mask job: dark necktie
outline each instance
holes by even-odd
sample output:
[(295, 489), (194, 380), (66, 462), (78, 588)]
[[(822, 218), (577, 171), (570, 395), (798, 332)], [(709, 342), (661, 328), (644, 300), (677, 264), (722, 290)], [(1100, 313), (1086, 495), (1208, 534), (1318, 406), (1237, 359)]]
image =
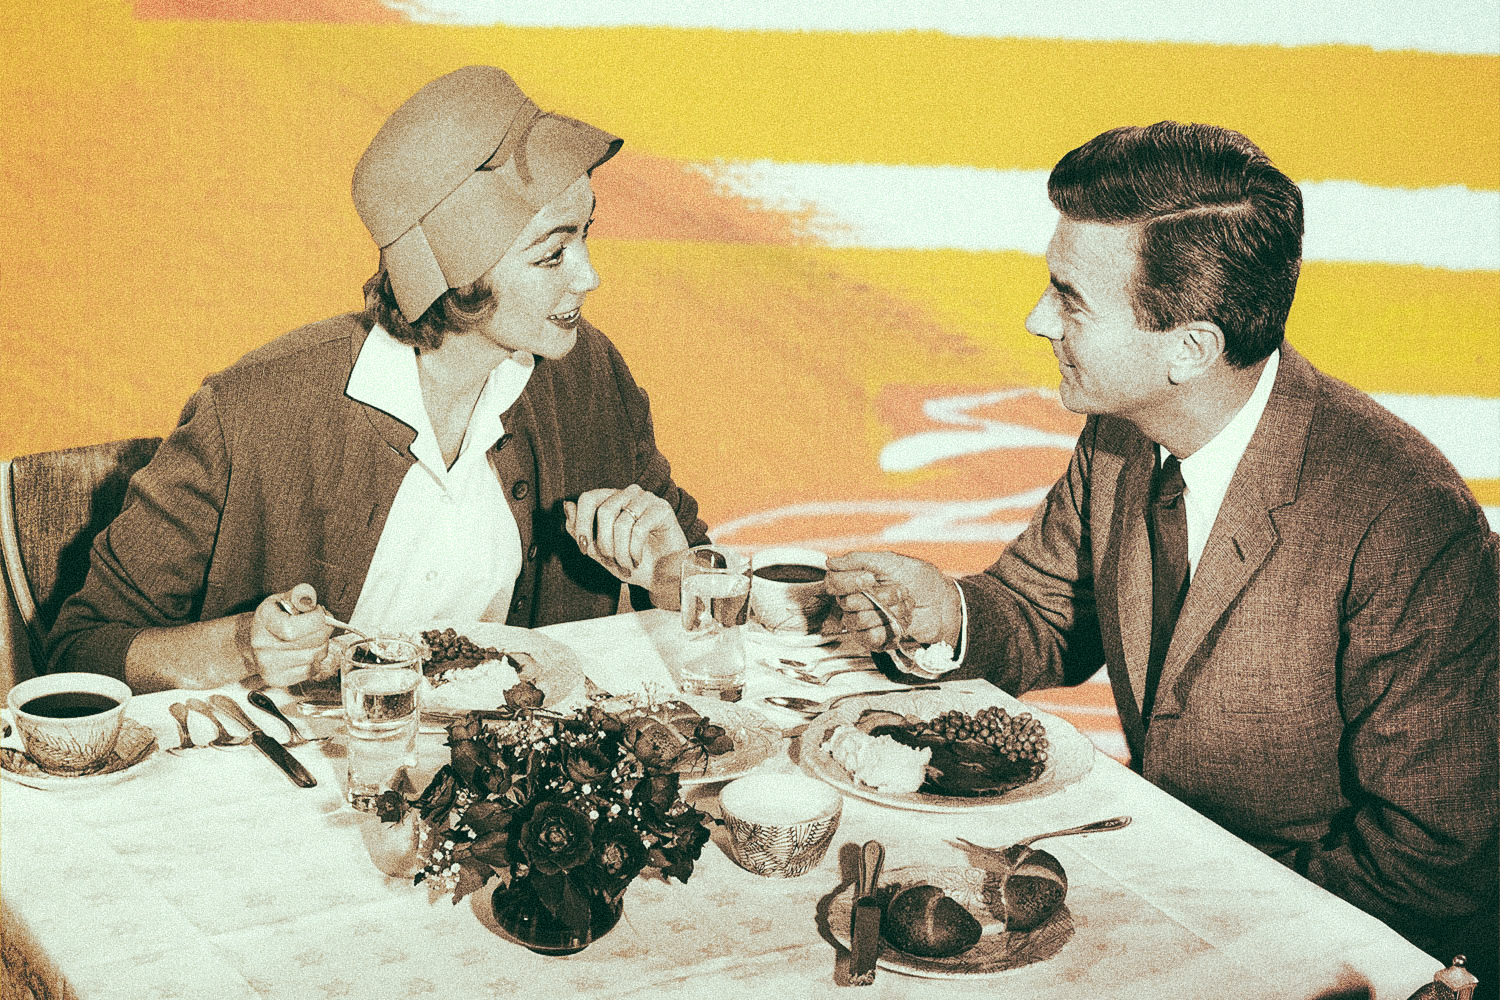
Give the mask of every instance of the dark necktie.
[(1151, 500), (1147, 509), (1147, 521), (1152, 553), (1152, 634), (1142, 711), (1143, 720), (1149, 723), (1162, 670), (1172, 636), (1189, 584), (1188, 538), (1183, 493), (1185, 486), (1178, 458), (1170, 454), (1157, 470), (1153, 479)]

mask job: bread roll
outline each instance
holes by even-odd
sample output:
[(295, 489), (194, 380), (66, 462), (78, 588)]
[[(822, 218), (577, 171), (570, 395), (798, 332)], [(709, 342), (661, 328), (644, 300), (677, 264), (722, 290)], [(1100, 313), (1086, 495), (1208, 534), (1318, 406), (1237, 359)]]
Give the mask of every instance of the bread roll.
[(1012, 867), (1007, 879), (1003, 871), (990, 873), (984, 881), (984, 899), (990, 911), (1003, 922), (1007, 931), (1027, 931), (1038, 927), (1059, 910), (1064, 902), (1068, 885), (1066, 873), (1056, 857), (1047, 852), (1015, 845), (1007, 850), (1007, 861)]
[(979, 941), (983, 927), (964, 907), (951, 898), (940, 888), (929, 885), (919, 885), (902, 890), (891, 900), (882, 918), (881, 929), (883, 938), (898, 950), (922, 957), (951, 957), (967, 951)]

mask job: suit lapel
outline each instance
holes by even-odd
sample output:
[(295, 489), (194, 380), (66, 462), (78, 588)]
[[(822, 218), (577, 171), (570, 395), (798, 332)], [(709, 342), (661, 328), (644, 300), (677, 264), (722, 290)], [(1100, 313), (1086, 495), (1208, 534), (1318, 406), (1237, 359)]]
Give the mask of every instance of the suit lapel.
[[(1175, 629), (1158, 689), (1156, 714), (1178, 714), (1183, 708), (1174, 690), (1176, 680), (1214, 627), (1271, 553), (1278, 538), (1271, 511), (1295, 501), (1316, 395), (1309, 364), (1284, 343), (1280, 368), (1265, 410), (1233, 477), (1201, 555)], [(1148, 547), (1146, 593), (1150, 592)]]

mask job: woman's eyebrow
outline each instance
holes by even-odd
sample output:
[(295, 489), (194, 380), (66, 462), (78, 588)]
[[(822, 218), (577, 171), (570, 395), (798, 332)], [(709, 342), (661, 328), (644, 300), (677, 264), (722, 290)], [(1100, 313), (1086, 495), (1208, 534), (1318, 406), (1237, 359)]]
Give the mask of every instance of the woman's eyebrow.
[[(560, 233), (575, 234), (581, 229), (577, 224), (568, 223), (553, 228), (537, 238), (526, 248), (529, 250), (543, 243), (555, 235)], [(596, 197), (591, 203), (589, 214), (591, 222), (597, 203)]]

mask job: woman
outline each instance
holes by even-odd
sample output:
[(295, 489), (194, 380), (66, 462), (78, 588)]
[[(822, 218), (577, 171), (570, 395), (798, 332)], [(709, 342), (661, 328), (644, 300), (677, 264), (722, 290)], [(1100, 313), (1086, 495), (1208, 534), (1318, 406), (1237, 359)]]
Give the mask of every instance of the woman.
[(353, 201), (381, 251), (379, 270), (366, 287), (366, 310), (295, 330), (205, 380), (153, 462), (133, 479), (122, 514), (95, 541), (85, 586), (64, 605), (49, 638), (49, 670), (93, 670), (120, 676), (136, 690), (216, 686), (253, 673), (280, 687), (325, 674), (329, 625), (311, 610), (320, 600), (332, 615), (363, 629), (415, 629), (435, 620), (499, 620), (530, 627), (614, 613), (622, 582), (648, 589), (663, 558), (707, 539), (694, 499), (675, 485), (654, 440), (648, 402), (613, 345), (580, 316), (585, 296), (599, 284), (585, 245), (594, 205), (589, 175), (618, 149), (621, 141), (587, 124), (540, 112), (503, 71), (468, 66), (429, 84), (392, 114), (354, 171)]

